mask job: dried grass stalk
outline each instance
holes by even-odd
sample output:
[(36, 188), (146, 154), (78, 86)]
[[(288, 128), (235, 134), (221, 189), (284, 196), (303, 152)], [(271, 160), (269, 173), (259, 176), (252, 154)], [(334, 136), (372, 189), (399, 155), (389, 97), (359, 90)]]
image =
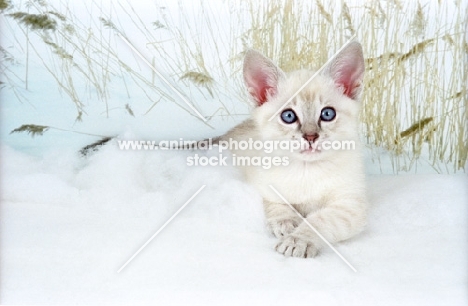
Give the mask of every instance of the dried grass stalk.
[(21, 133), (26, 132), (32, 136), (33, 137), (37, 135), (41, 136), (50, 128), (49, 126), (45, 126), (32, 124), (25, 124), (11, 131), (10, 134), (17, 133)]

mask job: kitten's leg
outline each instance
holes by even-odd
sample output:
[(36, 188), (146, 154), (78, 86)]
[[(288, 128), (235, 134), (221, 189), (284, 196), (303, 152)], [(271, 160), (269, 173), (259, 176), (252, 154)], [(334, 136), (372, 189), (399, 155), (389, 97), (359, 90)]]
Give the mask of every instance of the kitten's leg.
[[(361, 198), (348, 198), (345, 200), (329, 202), (324, 208), (309, 214), (306, 219), (329, 243), (333, 244), (350, 238), (360, 232), (365, 225), (367, 202)], [(284, 237), (276, 246), (277, 251), (287, 256), (302, 257), (313, 257), (317, 255), (320, 249), (327, 244), (303, 221), (292, 233)]]
[(267, 225), (269, 229), (277, 238), (281, 238), (293, 232), (298, 225), (302, 222), (301, 218), (286, 204), (279, 203), (275, 203), (265, 200), (263, 201), (264, 209), (267, 221)]

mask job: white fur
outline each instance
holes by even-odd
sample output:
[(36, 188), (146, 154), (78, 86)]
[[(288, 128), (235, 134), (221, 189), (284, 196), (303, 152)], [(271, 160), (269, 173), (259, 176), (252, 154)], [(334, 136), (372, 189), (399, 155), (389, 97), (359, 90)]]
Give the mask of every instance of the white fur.
[[(301, 139), (306, 134), (315, 133), (319, 136), (316, 142), (350, 140), (356, 143), (356, 150), (309, 152), (277, 150), (269, 154), (262, 151), (250, 151), (232, 150), (236, 156), (277, 156), (288, 157), (289, 166), (274, 166), (268, 169), (256, 166), (241, 167), (247, 181), (257, 188), (263, 197), (267, 223), (272, 233), (280, 239), (275, 250), (288, 256), (305, 257), (314, 257), (325, 244), (268, 186), (273, 185), (329, 242), (334, 243), (350, 238), (360, 232), (365, 224), (367, 204), (365, 197), (365, 181), (358, 135), (359, 92), (361, 85), (364, 64), (360, 44), (352, 43), (349, 47), (345, 48), (327, 68), (325, 73), (316, 77), (286, 106), (281, 109), (292, 109), (299, 119), (295, 124), (285, 124), (280, 117), (281, 111), (272, 121), (267, 120), (313, 75), (312, 71), (300, 70), (286, 75), (270, 61), (255, 51), (249, 51), (246, 56), (244, 71), (247, 87), (257, 105), (250, 119), (236, 127), (220, 138), (224, 140), (231, 138), (237, 140), (281, 140), (288, 141)], [(329, 123), (320, 119), (320, 113), (324, 107), (333, 107), (337, 114), (335, 119)]]

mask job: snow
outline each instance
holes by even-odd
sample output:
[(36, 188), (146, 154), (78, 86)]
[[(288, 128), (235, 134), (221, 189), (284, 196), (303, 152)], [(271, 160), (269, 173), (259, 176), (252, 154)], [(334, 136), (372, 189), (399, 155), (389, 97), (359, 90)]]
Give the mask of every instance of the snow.
[[(128, 98), (114, 82), (112, 104), (121, 106), (134, 101), (135, 119), (122, 110), (113, 111), (109, 119), (102, 115), (103, 105), (84, 89), (86, 85), (75, 79), (78, 91), (82, 88), (89, 114), (83, 122), (75, 122), (76, 111), (37, 58), (31, 56), (29, 66), (29, 90), (18, 89), (25, 98), (22, 104), (11, 90), (1, 89), (0, 156), (0, 278), (0, 304), (61, 304), (259, 305), (466, 305), (468, 301), (467, 288), (467, 206), (468, 201), (467, 176), (463, 174), (437, 175), (428, 164), (418, 168), (418, 174), (389, 175), (393, 168), (384, 153), (379, 164), (368, 154), (366, 161), (369, 182), (368, 195), (371, 205), (368, 226), (362, 234), (335, 247), (357, 270), (356, 274), (328, 248), (314, 259), (287, 258), (273, 251), (276, 241), (265, 229), (261, 198), (251, 186), (243, 182), (239, 172), (231, 166), (209, 167), (189, 167), (185, 161), (194, 151), (123, 151), (113, 142), (85, 158), (78, 154), (79, 148), (96, 140), (91, 136), (53, 130), (33, 139), (25, 134), (8, 134), (11, 130), (27, 123), (43, 124), (71, 130), (107, 135), (117, 135), (124, 139), (198, 139), (221, 134), (245, 117), (237, 116), (209, 121), (215, 129), (211, 129), (170, 102), (162, 100), (149, 115), (142, 115), (151, 104), (136, 86), (130, 89), (131, 94)], [(121, 272), (117, 272), (126, 262), (202, 185), (207, 185), (159, 235), (154, 238)], [(3, 20), (2, 27), (12, 31), (2, 35), (2, 46), (11, 48), (13, 37), (21, 32)], [(143, 17), (153, 13), (135, 2)], [(24, 53), (12, 48), (20, 63), (24, 63)], [(19, 75), (24, 75), (24, 65), (10, 67)], [(247, 107), (243, 104), (232, 113), (244, 113)], [(202, 155), (217, 155), (216, 151), (196, 152)], [(233, 99), (224, 102), (235, 106), (240, 102)], [(197, 106), (209, 109), (201, 99)], [(126, 63), (136, 66), (134, 57)]]
[[(372, 204), (367, 230), (356, 238), (338, 245), (337, 249), (359, 272), (354, 272), (329, 249), (313, 259), (286, 258), (274, 251), (275, 240), (265, 230), (260, 197), (253, 188), (243, 182), (237, 170), (229, 166), (217, 167), (188, 167), (185, 159), (193, 153), (188, 151), (122, 151), (113, 143), (85, 159), (73, 151), (52, 153), (42, 157), (33, 157), (6, 146), (2, 146), (2, 265), (1, 302), (7, 304), (164, 304), (179, 305), (184, 302), (192, 305), (249, 303), (259, 305), (276, 304), (385, 305), (466, 305), (467, 208), (466, 175), (370, 175), (369, 180), (369, 197)], [(207, 185), (191, 203), (118, 274), (119, 269), (202, 185)], [(210, 155), (216, 152), (196, 152)]]

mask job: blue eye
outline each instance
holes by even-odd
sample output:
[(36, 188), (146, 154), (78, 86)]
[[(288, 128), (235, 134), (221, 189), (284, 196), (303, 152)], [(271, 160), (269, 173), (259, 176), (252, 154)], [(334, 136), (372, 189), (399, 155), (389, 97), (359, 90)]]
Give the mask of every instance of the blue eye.
[(291, 124), (297, 121), (297, 117), (294, 111), (290, 109), (286, 109), (288, 110), (284, 110), (281, 114), (281, 120), (287, 124)]
[(322, 109), (320, 119), (323, 121), (331, 121), (336, 117), (336, 113), (334, 109), (330, 107), (326, 107)]

